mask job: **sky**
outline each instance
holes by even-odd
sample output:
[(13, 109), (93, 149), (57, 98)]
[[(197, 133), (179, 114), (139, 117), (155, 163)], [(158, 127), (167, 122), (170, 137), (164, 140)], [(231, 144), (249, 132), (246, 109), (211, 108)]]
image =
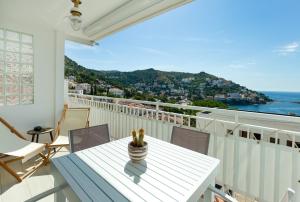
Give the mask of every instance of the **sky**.
[(129, 71), (152, 68), (165, 71), (173, 71), (197, 73), (203, 71), (235, 82), (254, 90), (265, 91), (293, 91), (300, 92), (300, 0), (270, 0), (266, 1), (260, 0), (194, 0), (193, 2), (171, 11), (113, 34), (99, 41), (99, 45), (91, 47), (67, 41), (65, 47), (65, 54), (84, 67), (100, 70), (110, 70)]

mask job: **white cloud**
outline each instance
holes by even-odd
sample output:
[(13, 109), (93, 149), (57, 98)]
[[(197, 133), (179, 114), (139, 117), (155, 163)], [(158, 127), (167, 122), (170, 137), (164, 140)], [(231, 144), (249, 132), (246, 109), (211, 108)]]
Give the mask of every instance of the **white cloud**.
[(188, 37), (182, 38), (183, 41), (190, 42), (206, 42), (211, 41), (207, 38), (201, 37), (193, 37), (192, 36)]
[(249, 61), (249, 62), (245, 64), (249, 65), (254, 65), (258, 64), (254, 61)]
[(251, 66), (257, 65), (255, 64), (257, 63), (253, 60), (252, 60), (245, 62), (235, 61), (225, 67), (227, 68), (237, 70), (243, 70), (247, 69)]
[(226, 39), (222, 42), (224, 42), (224, 44), (232, 44), (233, 42), (234, 41), (230, 39)]
[(292, 42), (290, 43), (285, 45), (274, 51), (280, 54), (281, 55), (286, 55), (297, 52), (297, 51), (299, 47), (299, 43), (297, 42)]
[(165, 56), (170, 56), (170, 54), (168, 52), (152, 48), (146, 47), (139, 47), (137, 48), (145, 52), (156, 55)]
[(119, 62), (115, 60), (111, 60), (95, 59), (87, 59), (83, 58), (85, 59), (81, 59), (81, 63), (82, 62), (85, 64), (93, 64), (94, 66), (108, 64), (115, 64)]
[(247, 69), (246, 65), (242, 64), (234, 63), (233, 64), (229, 64), (227, 67), (231, 69)]
[(210, 39), (205, 37), (193, 36), (179, 36), (167, 35), (163, 36), (159, 35), (160, 36), (147, 35), (143, 35), (145, 36), (140, 36), (141, 38), (149, 40), (151, 39), (152, 40), (154, 39), (168, 41), (172, 41), (179, 42), (177, 41), (184, 42), (208, 42), (212, 40)]

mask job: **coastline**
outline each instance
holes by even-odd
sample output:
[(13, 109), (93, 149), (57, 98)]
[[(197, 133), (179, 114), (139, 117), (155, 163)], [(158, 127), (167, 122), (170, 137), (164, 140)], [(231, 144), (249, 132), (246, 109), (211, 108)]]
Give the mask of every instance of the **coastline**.
[(239, 105), (229, 105), (230, 109), (235, 109), (243, 111), (260, 112), (264, 113), (268, 113), (284, 115), (300, 116), (300, 92), (283, 92), (265, 91), (261, 93), (263, 93), (271, 98), (274, 101), (268, 102), (265, 104), (261, 104)]

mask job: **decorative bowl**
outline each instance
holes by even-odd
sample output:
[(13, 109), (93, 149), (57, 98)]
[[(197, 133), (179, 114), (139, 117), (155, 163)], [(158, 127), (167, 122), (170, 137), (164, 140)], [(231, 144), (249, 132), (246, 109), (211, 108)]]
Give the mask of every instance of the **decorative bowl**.
[(136, 147), (138, 146), (133, 146), (133, 142), (130, 142), (128, 145), (128, 152), (129, 156), (132, 161), (132, 162), (137, 163), (143, 160), (144, 160), (147, 155), (148, 151), (148, 143), (146, 142), (144, 142), (144, 146)]

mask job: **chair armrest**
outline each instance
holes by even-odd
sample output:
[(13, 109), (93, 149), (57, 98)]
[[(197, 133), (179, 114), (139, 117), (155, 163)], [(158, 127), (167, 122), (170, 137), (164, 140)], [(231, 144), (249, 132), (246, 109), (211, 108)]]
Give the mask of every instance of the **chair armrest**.
[(11, 132), (12, 133), (16, 135), (17, 136), (22, 139), (27, 140), (23, 135), (10, 124), (5, 120), (1, 117), (0, 118), (0, 122), (4, 124)]
[(238, 202), (237, 200), (229, 195), (218, 189), (213, 186), (210, 185), (208, 188), (209, 190), (213, 192), (219, 196), (224, 200), (227, 202)]

